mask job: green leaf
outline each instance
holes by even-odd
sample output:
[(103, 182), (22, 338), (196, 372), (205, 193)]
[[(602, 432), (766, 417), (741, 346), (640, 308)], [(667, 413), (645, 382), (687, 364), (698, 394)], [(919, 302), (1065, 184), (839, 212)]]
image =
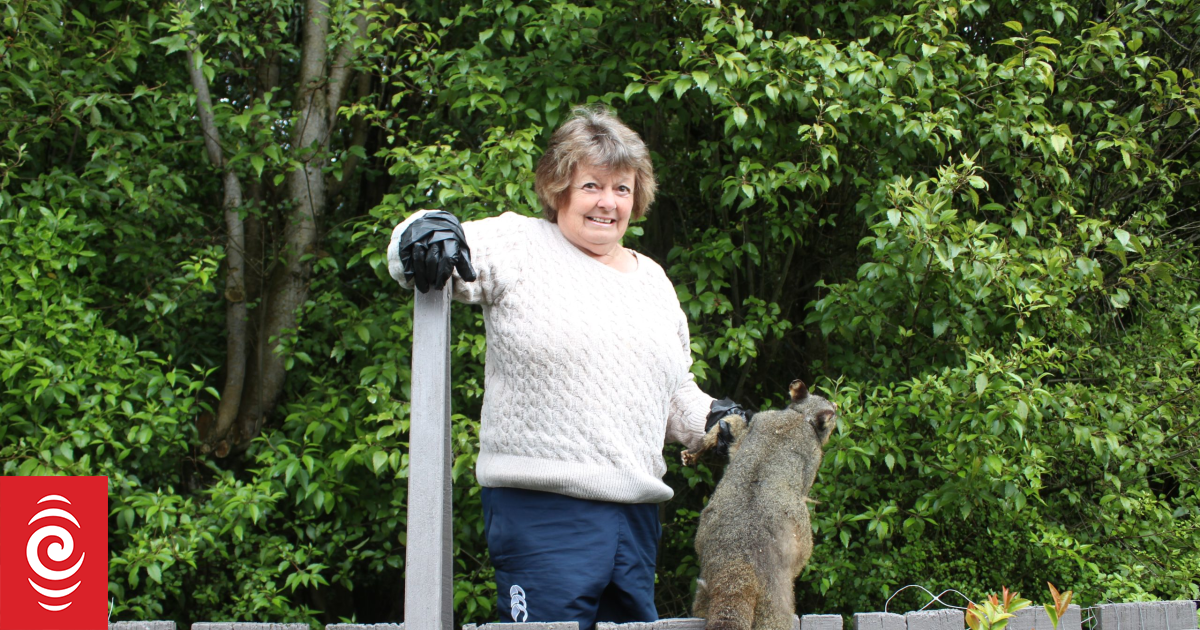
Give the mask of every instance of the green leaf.
[(676, 98), (682, 98), (683, 94), (692, 86), (693, 82), (690, 76), (682, 76), (674, 82), (674, 89)]
[(628, 102), (632, 96), (642, 92), (646, 88), (643, 84), (634, 82), (629, 84), (628, 84), (624, 92), (624, 99)]
[(993, 474), (998, 475), (1002, 473), (1003, 469), (1003, 461), (998, 455), (987, 455), (984, 459), (986, 464)]
[(748, 113), (741, 107), (735, 107), (732, 114), (733, 119), (738, 128), (743, 128), (748, 119)]
[(1122, 229), (1116, 228), (1113, 233), (1116, 238), (1125, 250), (1130, 250), (1130, 239), (1131, 237), (1129, 233)]
[(1059, 623), (1059, 619), (1056, 608), (1053, 604), (1048, 603), (1044, 604), (1044, 608), (1053, 628), (1057, 630)]
[(975, 383), (975, 388), (976, 392), (980, 397), (984, 394), (989, 384), (989, 379), (985, 374), (981, 373), (976, 376)]
[(1017, 32), (1023, 32), (1023, 26), (1021, 22), (1015, 21), (1007, 21), (1003, 25)]
[(653, 101), (658, 102), (664, 91), (665, 87), (663, 83), (659, 82), (651, 85), (647, 88), (647, 91)]

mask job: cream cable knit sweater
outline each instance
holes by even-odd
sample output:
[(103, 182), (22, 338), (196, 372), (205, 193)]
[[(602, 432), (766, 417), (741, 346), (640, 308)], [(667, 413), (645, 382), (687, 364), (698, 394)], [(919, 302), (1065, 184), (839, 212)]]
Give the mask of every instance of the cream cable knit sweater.
[[(688, 327), (674, 289), (658, 264), (637, 254), (638, 270), (624, 274), (591, 258), (573, 246), (553, 223), (512, 213), (463, 224), (478, 279), (470, 284), (453, 275), (453, 298), (482, 306), (488, 342), (477, 476), (482, 486), (522, 488), (553, 492), (579, 498), (628, 503), (662, 502), (673, 497), (672, 489), (661, 481), (666, 468), (662, 452), (664, 439), (697, 446), (712, 399), (701, 391), (692, 378)], [(388, 251), (389, 273), (407, 289), (397, 247), (405, 227), (424, 212), (412, 216), (394, 229)]]

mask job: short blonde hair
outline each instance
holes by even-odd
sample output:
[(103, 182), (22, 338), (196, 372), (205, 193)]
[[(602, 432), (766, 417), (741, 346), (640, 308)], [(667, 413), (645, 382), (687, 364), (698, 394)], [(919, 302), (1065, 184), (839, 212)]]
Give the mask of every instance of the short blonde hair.
[(631, 219), (635, 220), (644, 216), (655, 197), (657, 186), (648, 149), (639, 135), (627, 126), (607, 107), (600, 105), (575, 107), (570, 116), (552, 135), (546, 151), (540, 159), (535, 172), (535, 191), (542, 205), (546, 218), (552, 222), (557, 222), (558, 208), (569, 200), (571, 180), (580, 164), (587, 164), (607, 169), (632, 170), (635, 174), (634, 197)]

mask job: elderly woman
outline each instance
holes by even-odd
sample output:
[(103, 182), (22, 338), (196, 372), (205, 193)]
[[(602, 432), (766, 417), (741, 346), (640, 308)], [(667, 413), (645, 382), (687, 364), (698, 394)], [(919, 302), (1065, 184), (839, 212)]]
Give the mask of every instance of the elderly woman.
[(604, 108), (579, 108), (554, 134), (536, 169), (535, 186), (545, 218), (531, 218), (511, 212), (461, 225), (446, 212), (418, 212), (395, 228), (388, 252), (390, 274), (405, 287), (440, 288), (450, 279), (455, 300), (482, 305), (488, 341), (477, 475), (481, 485), (487, 543), (495, 572), (502, 621), (576, 621), (585, 630), (599, 621), (655, 621), (654, 576), (660, 528), (657, 506), (674, 494), (662, 480), (666, 467), (662, 452), (664, 439), (695, 447), (708, 427), (737, 407), (704, 394), (692, 379), (688, 326), (672, 284), (658, 264), (620, 244), (630, 221), (642, 217), (655, 197), (656, 185), (649, 153), (641, 138)]

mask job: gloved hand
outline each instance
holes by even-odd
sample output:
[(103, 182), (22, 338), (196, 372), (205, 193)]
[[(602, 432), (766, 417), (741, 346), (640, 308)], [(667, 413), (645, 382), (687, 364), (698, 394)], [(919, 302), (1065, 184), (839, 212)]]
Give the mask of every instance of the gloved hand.
[(476, 280), (476, 273), (471, 265), (470, 252), (460, 223), (454, 215), (444, 211), (433, 211), (413, 221), (403, 232), (399, 246), (399, 255), (406, 281), (415, 282), (417, 290), (425, 294), (432, 287), (440, 291), (452, 274), (452, 269), (457, 269), (461, 278), (469, 282)]
[(705, 432), (708, 432), (715, 425), (719, 427), (717, 444), (711, 451), (722, 457), (727, 457), (729, 448), (734, 439), (729, 425), (723, 418), (732, 415), (739, 415), (745, 418), (749, 424), (752, 414), (743, 409), (729, 398), (718, 400), (714, 400), (710, 407), (710, 411), (706, 418)]

